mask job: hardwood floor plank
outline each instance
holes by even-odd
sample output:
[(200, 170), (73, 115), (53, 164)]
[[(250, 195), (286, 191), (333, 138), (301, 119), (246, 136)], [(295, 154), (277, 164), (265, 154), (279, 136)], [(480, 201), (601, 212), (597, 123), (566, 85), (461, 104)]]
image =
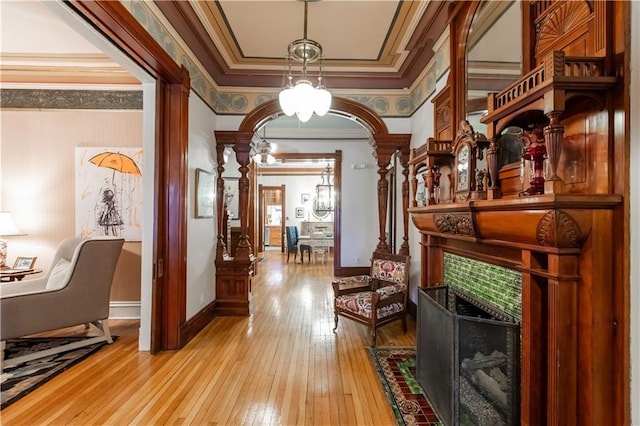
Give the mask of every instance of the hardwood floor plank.
[[(252, 312), (251, 317), (217, 317), (182, 350), (152, 355), (137, 350), (138, 321), (110, 321), (112, 332), (119, 340), (76, 365), (0, 412), (2, 425), (153, 425), (158, 424), (193, 425), (393, 425), (395, 420), (367, 350), (370, 344), (370, 334), (365, 326), (340, 317), (338, 329), (334, 332), (331, 264), (296, 264), (278, 252), (265, 252), (259, 275), (253, 279)], [(415, 346), (415, 323), (409, 319), (409, 332), (403, 335), (399, 321), (380, 329), (377, 340), (380, 346)], [(84, 333), (82, 327), (57, 331), (51, 335), (76, 335)]]

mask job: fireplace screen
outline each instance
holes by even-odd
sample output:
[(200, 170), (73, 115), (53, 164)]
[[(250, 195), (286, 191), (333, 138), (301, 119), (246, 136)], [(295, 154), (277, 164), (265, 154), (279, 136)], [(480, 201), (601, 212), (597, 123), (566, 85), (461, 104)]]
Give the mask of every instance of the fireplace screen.
[(424, 288), (420, 290), (419, 306), (417, 372), (418, 380), (441, 419), (448, 425), (519, 425), (519, 332), (519, 324), (506, 320), (509, 316), (499, 315), (499, 321), (493, 312), (487, 312), (480, 303), (475, 304), (468, 295), (447, 287)]

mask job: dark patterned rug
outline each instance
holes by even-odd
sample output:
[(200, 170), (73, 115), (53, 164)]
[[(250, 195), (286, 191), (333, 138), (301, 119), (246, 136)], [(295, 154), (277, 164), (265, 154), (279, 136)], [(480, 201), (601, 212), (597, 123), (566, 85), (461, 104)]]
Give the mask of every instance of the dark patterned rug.
[[(106, 342), (100, 342), (94, 344), (14, 366), (2, 370), (1, 389), (1, 409), (3, 409), (34, 390), (57, 375), (96, 352), (106, 344)], [(5, 359), (10, 359), (27, 353), (51, 348), (85, 339), (87, 337), (57, 337), (53, 338), (31, 338), (11, 339), (6, 342)], [(114, 341), (118, 338), (112, 335)]]
[(369, 349), (371, 358), (378, 373), (384, 389), (393, 411), (398, 425), (444, 425), (435, 414), (416, 379), (416, 350), (412, 347), (374, 347)]

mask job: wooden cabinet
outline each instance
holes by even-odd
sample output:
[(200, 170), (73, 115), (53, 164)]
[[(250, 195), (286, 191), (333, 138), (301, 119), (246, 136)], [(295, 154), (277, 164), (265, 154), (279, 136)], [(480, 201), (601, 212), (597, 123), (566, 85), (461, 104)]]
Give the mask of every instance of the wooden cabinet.
[(281, 226), (269, 226), (268, 228), (269, 232), (268, 245), (271, 246), (280, 246), (282, 245), (283, 237)]

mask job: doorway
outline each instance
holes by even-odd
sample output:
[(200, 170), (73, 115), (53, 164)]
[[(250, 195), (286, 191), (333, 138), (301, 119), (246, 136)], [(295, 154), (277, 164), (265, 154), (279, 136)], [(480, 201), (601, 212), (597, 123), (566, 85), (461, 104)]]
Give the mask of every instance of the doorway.
[(285, 207), (286, 206), (285, 199), (286, 190), (285, 185), (277, 186), (267, 186), (259, 185), (259, 231), (260, 251), (279, 251), (284, 252), (284, 237), (286, 212)]

